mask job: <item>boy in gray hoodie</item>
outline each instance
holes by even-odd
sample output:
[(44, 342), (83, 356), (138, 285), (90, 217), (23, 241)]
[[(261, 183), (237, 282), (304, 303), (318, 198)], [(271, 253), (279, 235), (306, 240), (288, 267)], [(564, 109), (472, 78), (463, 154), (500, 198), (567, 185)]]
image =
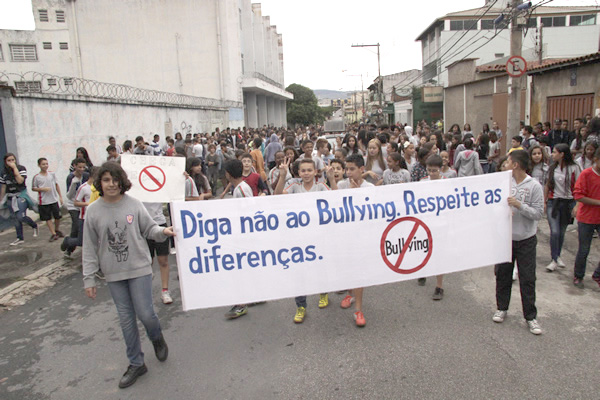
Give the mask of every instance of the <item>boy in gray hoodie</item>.
[(543, 190), (539, 182), (526, 174), (529, 162), (528, 153), (523, 150), (515, 150), (508, 155), (507, 168), (512, 170), (511, 196), (507, 198), (513, 212), (512, 221), (512, 261), (496, 265), (496, 290), (497, 310), (493, 316), (493, 321), (499, 323), (503, 322), (506, 316), (510, 301), (512, 284), (512, 275), (515, 259), (517, 262), (520, 288), (522, 300), (523, 313), (532, 334), (539, 335), (542, 331), (536, 319), (537, 311), (535, 304), (537, 225), (543, 214), (544, 210)]
[(151, 259), (146, 239), (151, 239), (157, 242), (165, 241), (167, 237), (175, 235), (171, 227), (161, 227), (154, 221), (140, 201), (128, 196), (125, 192), (132, 187), (125, 172), (118, 163), (105, 162), (95, 176), (94, 183), (101, 197), (87, 208), (84, 225), (83, 260), (84, 287), (87, 296), (94, 299), (96, 295), (95, 274), (100, 268), (104, 274), (112, 297), (116, 306), (127, 349), (127, 355), (130, 365), (118, 384), (121, 389), (133, 385), (138, 377), (147, 373), (135, 316), (142, 322), (152, 343), (158, 360), (165, 361), (168, 355), (168, 348), (163, 336), (158, 318), (152, 305), (152, 276)]

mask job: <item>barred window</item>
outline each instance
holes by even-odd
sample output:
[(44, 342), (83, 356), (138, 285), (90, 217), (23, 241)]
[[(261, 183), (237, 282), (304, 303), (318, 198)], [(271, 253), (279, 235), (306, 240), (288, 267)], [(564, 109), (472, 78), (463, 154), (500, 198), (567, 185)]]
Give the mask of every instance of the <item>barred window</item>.
[(49, 21), (48, 10), (46, 9), (39, 9), (38, 12), (40, 22), (47, 22)]
[(56, 86), (57, 84), (57, 82), (55, 78), (48, 78), (47, 80), (48, 86)]
[(68, 50), (68, 43), (66, 42), (60, 42), (59, 45), (60, 50)]
[(71, 86), (73, 85), (73, 81), (72, 78), (64, 78), (63, 81), (66, 86)]
[(57, 10), (56, 13), (56, 22), (59, 23), (64, 23), (65, 21), (65, 12), (62, 10)]
[(52, 43), (50, 42), (43, 42), (43, 49), (46, 50), (51, 50), (52, 48)]
[(37, 50), (35, 45), (29, 45), (11, 44), (10, 46), (9, 44), (11, 56), (12, 61), (17, 62), (23, 62), (38, 61)]
[(32, 93), (41, 93), (41, 82), (39, 81), (22, 81), (18, 82), (15, 82), (15, 88), (17, 92), (23, 93), (27, 92)]

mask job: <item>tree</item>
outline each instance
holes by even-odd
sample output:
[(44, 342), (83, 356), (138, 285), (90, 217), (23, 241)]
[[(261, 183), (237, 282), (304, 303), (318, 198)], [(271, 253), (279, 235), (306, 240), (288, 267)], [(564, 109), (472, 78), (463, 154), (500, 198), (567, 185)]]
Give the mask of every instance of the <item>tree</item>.
[(318, 100), (314, 93), (310, 88), (297, 84), (291, 84), (285, 89), (294, 95), (294, 99), (287, 102), (287, 120), (289, 124), (296, 124), (309, 125), (323, 122), (324, 116), (322, 111), (318, 104)]

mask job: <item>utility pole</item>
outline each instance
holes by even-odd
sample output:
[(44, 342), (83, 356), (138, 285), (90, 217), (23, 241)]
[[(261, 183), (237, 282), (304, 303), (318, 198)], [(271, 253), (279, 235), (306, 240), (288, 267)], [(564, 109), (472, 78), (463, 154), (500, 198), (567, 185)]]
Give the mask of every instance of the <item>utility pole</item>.
[(538, 60), (540, 65), (540, 67), (543, 61), (543, 27), (544, 27), (543, 23), (540, 24), (539, 35), (539, 58)]
[[(504, 147), (504, 152), (506, 152), (510, 142), (510, 138), (518, 134), (519, 129), (521, 102), (521, 92), (523, 76), (516, 78), (508, 76), (508, 104), (507, 127), (505, 136), (506, 140)], [(512, 12), (511, 31), (510, 42), (511, 56), (521, 56), (522, 42), (522, 29), (518, 24), (518, 18), (519, 14), (517, 7), (522, 4), (522, 0), (512, 0)]]
[[(380, 45), (378, 42), (377, 44), (361, 45), (351, 45), (351, 47), (377, 47), (378, 72), (378, 81), (379, 103), (379, 109), (383, 110), (382, 105), (383, 87), (383, 83), (381, 78), (380, 59)], [(381, 120), (381, 114), (378, 113), (378, 122), (382, 121)]]

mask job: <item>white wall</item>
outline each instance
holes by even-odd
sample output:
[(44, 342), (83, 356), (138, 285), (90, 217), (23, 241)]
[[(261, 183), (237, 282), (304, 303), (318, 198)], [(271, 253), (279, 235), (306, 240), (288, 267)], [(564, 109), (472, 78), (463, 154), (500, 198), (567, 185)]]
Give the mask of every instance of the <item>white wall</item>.
[(182, 127), (191, 127), (190, 133), (201, 132), (212, 132), (216, 128), (237, 127), (243, 125), (238, 121), (230, 122), (226, 111), (203, 110), (104, 103), (60, 100), (50, 99), (1, 97), (3, 116), (8, 143), (16, 143), (16, 147), (9, 145), (8, 152), (16, 152), (20, 164), (24, 165), (30, 173), (37, 170), (37, 159), (41, 157), (49, 158), (50, 170), (56, 171), (60, 184), (64, 185), (70, 163), (76, 154), (76, 147), (86, 147), (95, 166), (106, 160), (106, 150), (109, 136), (115, 136), (117, 143), (121, 144), (128, 139), (133, 141), (137, 135), (142, 135), (146, 140), (151, 141), (151, 134), (159, 134), (164, 141), (166, 129), (172, 135), (178, 131), (183, 131)]

